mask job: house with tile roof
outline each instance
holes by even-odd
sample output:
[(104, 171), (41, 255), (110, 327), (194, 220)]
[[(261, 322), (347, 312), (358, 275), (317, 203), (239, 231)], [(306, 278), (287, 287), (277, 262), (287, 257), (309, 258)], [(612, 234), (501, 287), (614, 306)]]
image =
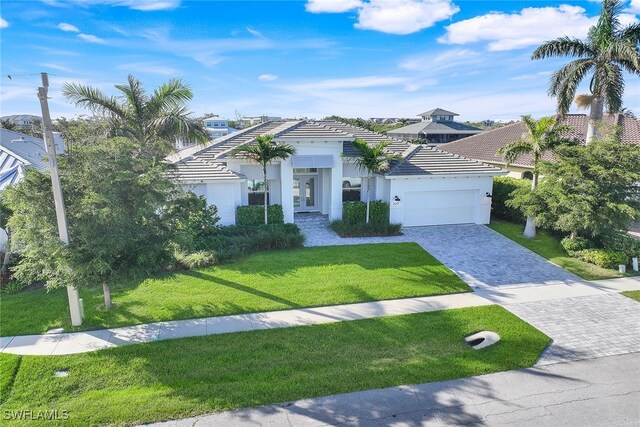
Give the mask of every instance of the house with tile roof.
[[(533, 160), (530, 155), (522, 155), (514, 163), (507, 166), (505, 160), (496, 152), (502, 147), (510, 143), (521, 139), (526, 132), (525, 124), (520, 121), (509, 125), (484, 132), (477, 135), (471, 136), (440, 146), (439, 148), (450, 153), (473, 159), (498, 167), (508, 169), (511, 177), (532, 179)], [(604, 116), (603, 120), (605, 127), (618, 126), (620, 133), (621, 143), (640, 144), (640, 120), (620, 114), (609, 114)], [(568, 138), (578, 143), (585, 144), (589, 118), (584, 114), (569, 114), (559, 121), (570, 128)], [(553, 161), (551, 153), (543, 153), (543, 160)]]
[(439, 108), (435, 108), (422, 113), (418, 115), (422, 120), (416, 123), (410, 124), (387, 132), (388, 135), (407, 141), (415, 142), (417, 141), (431, 145), (443, 144), (482, 132), (483, 130), (454, 121), (454, 117), (459, 114)]
[[(0, 128), (0, 192), (7, 186), (14, 184), (22, 178), (26, 169), (32, 167), (39, 171), (44, 172), (48, 170), (49, 166), (44, 141), (41, 139), (10, 130)], [(62, 139), (59, 133), (54, 133), (54, 139), (59, 153), (63, 153), (64, 147)]]
[(264, 185), (261, 167), (249, 160), (235, 155), (234, 150), (241, 145), (254, 143), (257, 136), (271, 134), (276, 141), (286, 143), (294, 147), (297, 153), (285, 160), (268, 165), (268, 203), (282, 205), (286, 223), (292, 223), (296, 214), (307, 212), (319, 212), (334, 220), (341, 219), (344, 200), (365, 199), (365, 192), (359, 190), (368, 173), (355, 167), (350, 157), (358, 155), (352, 144), (355, 139), (362, 139), (371, 144), (389, 140), (388, 150), (398, 155), (401, 160), (393, 161), (386, 173), (373, 176), (370, 194), (372, 200), (383, 200), (390, 204), (392, 222), (410, 226), (467, 223), (489, 223), (493, 177), (508, 173), (502, 169), (423, 145), (411, 144), (400, 139), (376, 133), (336, 121), (291, 120), (265, 122), (217, 139), (205, 145), (191, 147), (173, 154), (166, 159), (170, 166), (170, 176), (188, 190), (205, 197), (210, 205), (216, 205), (223, 225), (235, 224), (236, 207), (262, 203), (261, 191)]

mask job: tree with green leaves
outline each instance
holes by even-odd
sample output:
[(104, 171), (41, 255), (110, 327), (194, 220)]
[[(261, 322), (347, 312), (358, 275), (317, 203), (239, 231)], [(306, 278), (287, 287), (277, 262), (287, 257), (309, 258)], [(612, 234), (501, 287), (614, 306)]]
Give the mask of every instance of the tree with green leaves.
[(618, 132), (608, 132), (604, 137), (593, 140), (591, 144), (558, 147), (554, 154), (555, 162), (543, 162), (540, 168), (545, 177), (534, 196), (527, 196), (514, 200), (521, 205), (526, 205), (537, 213), (537, 218), (543, 226), (569, 234), (573, 238), (578, 236), (595, 239), (622, 231), (625, 232), (630, 224), (640, 219), (640, 150), (640, 146), (633, 144), (621, 144)]
[(602, 120), (605, 103), (610, 113), (620, 112), (625, 87), (623, 71), (640, 76), (640, 53), (638, 47), (640, 40), (640, 24), (636, 23), (622, 28), (619, 18), (624, 5), (623, 0), (604, 0), (599, 18), (595, 26), (591, 27), (585, 40), (565, 36), (551, 41), (547, 41), (533, 52), (532, 59), (541, 59), (551, 57), (568, 57), (577, 58), (552, 74), (550, 82), (549, 94), (557, 98), (557, 110), (562, 116), (568, 112), (581, 82), (590, 74), (589, 88), (592, 95), (589, 118), (589, 126), (586, 139), (588, 144), (596, 135), (597, 129), (596, 122)]
[(64, 192), (70, 239), (68, 247), (59, 241), (50, 177), (33, 169), (28, 170), (23, 180), (3, 191), (3, 197), (12, 213), (8, 226), (12, 231), (12, 243), (22, 257), (14, 271), (14, 277), (25, 283), (44, 281), (47, 287), (60, 287), (71, 283), (80, 287), (102, 284), (106, 309), (111, 306), (111, 282), (117, 277), (141, 271), (155, 271), (171, 262), (172, 251), (169, 244), (175, 235), (175, 230), (167, 216), (168, 206), (185, 195), (167, 179), (165, 165), (137, 155), (138, 142), (127, 138), (118, 137), (76, 147), (73, 156), (62, 156), (59, 161), (60, 176)]
[(119, 135), (135, 139), (139, 142), (140, 148), (150, 154), (156, 161), (161, 159), (174, 150), (179, 139), (202, 143), (208, 141), (209, 137), (202, 124), (192, 119), (186, 105), (193, 97), (192, 90), (178, 79), (172, 79), (158, 87), (152, 94), (148, 94), (140, 81), (129, 74), (127, 84), (114, 86), (123, 95), (117, 96), (108, 96), (97, 88), (75, 83), (64, 83), (63, 88), (63, 95), (74, 102), (77, 106), (86, 108), (109, 119), (111, 135)]
[(261, 135), (256, 137), (254, 142), (239, 146), (234, 151), (235, 156), (248, 158), (254, 161), (260, 165), (262, 169), (264, 183), (263, 187), (264, 197), (264, 223), (268, 225), (268, 193), (269, 189), (267, 173), (267, 165), (273, 162), (286, 159), (295, 153), (295, 148), (287, 144), (275, 141), (273, 135)]
[[(530, 115), (526, 115), (521, 117), (526, 129), (521, 139), (510, 143), (502, 147), (498, 150), (498, 154), (504, 158), (508, 166), (516, 161), (523, 155), (529, 155), (532, 157), (533, 169), (533, 176), (531, 188), (531, 192), (534, 193), (538, 185), (540, 172), (539, 170), (541, 158), (545, 152), (552, 151), (561, 145), (572, 143), (567, 138), (563, 136), (569, 129), (566, 125), (559, 124), (555, 118), (551, 117), (545, 117), (538, 120), (533, 119)], [(535, 215), (531, 212), (524, 212), (527, 216), (526, 223), (523, 235), (527, 238), (534, 238), (536, 235)]]
[(394, 160), (400, 160), (401, 156), (390, 152), (385, 148), (391, 143), (388, 141), (382, 141), (374, 145), (370, 145), (361, 139), (355, 139), (352, 143), (358, 154), (354, 157), (343, 153), (343, 157), (347, 158), (347, 161), (352, 163), (362, 171), (367, 173), (366, 186), (365, 190), (366, 198), (366, 223), (369, 224), (370, 214), (370, 181), (374, 174), (380, 174), (388, 170), (390, 163)]

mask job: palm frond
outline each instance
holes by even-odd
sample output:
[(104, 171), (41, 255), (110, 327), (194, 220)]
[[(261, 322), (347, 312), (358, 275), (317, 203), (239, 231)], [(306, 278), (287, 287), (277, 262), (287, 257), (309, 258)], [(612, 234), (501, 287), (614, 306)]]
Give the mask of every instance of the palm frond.
[(605, 103), (610, 113), (616, 113), (622, 108), (624, 89), (625, 85), (621, 68), (615, 64), (606, 64), (600, 68), (597, 76), (600, 82), (601, 92), (604, 98)]
[(560, 37), (560, 38), (550, 41), (544, 43), (536, 49), (534, 51), (531, 56), (532, 59), (541, 59), (551, 57), (565, 56), (572, 57), (589, 57), (594, 55), (594, 53), (589, 45), (581, 40), (576, 38), (564, 37)]
[(633, 46), (637, 46), (640, 41), (640, 22), (629, 25), (620, 31), (617, 38), (624, 43), (628, 43)]
[(180, 106), (191, 100), (193, 98), (193, 94), (190, 88), (179, 79), (171, 79), (171, 80), (163, 84), (154, 91), (148, 102), (150, 111), (159, 112), (170, 110)]
[(138, 119), (142, 119), (144, 110), (146, 106), (146, 95), (141, 82), (132, 75), (128, 75), (127, 85), (115, 85), (115, 88), (122, 92), (127, 100), (130, 108)]
[(343, 155), (350, 163), (354, 164), (357, 168), (370, 174), (381, 173), (387, 170), (393, 160), (400, 160), (402, 157), (386, 150), (391, 141), (382, 141), (374, 145), (370, 145), (361, 139), (355, 139), (352, 143), (358, 154), (357, 156), (349, 156)]
[(273, 135), (260, 135), (255, 138), (255, 142), (242, 145), (234, 149), (232, 153), (233, 156), (240, 156), (249, 158), (255, 161), (264, 167), (265, 166), (275, 160), (283, 160), (296, 153), (296, 151), (294, 147), (284, 143), (274, 141)]
[(116, 98), (112, 96), (108, 96), (98, 89), (80, 84), (74, 83), (64, 83), (62, 87), (62, 94), (68, 99), (74, 102), (77, 106), (86, 108), (95, 113), (106, 115), (114, 115), (123, 119), (126, 115), (126, 111), (121, 106)]
[(498, 149), (497, 154), (503, 157), (507, 165), (508, 166), (515, 162), (521, 155), (532, 153), (533, 147), (531, 141), (523, 140), (519, 140), (510, 143), (503, 146)]
[(571, 62), (553, 73), (550, 80), (549, 95), (557, 97), (557, 110), (562, 116), (569, 111), (579, 85), (584, 78), (594, 67), (594, 61), (591, 59), (579, 59)]

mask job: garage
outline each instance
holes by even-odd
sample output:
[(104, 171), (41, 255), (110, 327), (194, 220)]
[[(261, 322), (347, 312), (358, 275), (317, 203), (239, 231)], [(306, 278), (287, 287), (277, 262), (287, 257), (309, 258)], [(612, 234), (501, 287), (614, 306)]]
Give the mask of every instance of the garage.
[(478, 203), (478, 190), (449, 190), (447, 191), (425, 191), (405, 192), (403, 201), (404, 207), (404, 215), (402, 223), (406, 226), (408, 226), (472, 223), (476, 223), (476, 210)]

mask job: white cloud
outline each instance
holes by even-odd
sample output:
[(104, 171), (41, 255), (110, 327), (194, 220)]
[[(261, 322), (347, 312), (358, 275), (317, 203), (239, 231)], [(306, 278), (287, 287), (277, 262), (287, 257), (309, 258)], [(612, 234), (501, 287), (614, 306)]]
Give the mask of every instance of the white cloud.
[(309, 0), (306, 5), (306, 10), (313, 13), (342, 13), (356, 8), (358, 19), (354, 27), (365, 30), (372, 30), (392, 34), (404, 35), (413, 33), (432, 26), (437, 22), (451, 18), (460, 9), (449, 0), (369, 0), (365, 1), (353, 0), (344, 1), (336, 0)]
[(50, 6), (62, 7), (77, 6), (85, 7), (97, 5), (106, 5), (127, 7), (131, 9), (143, 11), (149, 11), (170, 10), (175, 9), (181, 5), (181, 0), (68, 0), (64, 2), (57, 0), (40, 0)]
[(0, 18), (0, 29), (5, 28), (6, 28), (10, 25), (9, 24), (6, 20), (1, 17)]
[(247, 32), (248, 32), (254, 36), (259, 37), (264, 37), (262, 33), (250, 27), (246, 27)]
[(624, 11), (628, 13), (637, 15), (640, 14), (640, 0), (631, 0), (628, 8), (624, 10)]
[(176, 76), (182, 73), (179, 70), (156, 62), (135, 62), (133, 63), (127, 63), (118, 65), (116, 68), (120, 70), (126, 71), (130, 74), (145, 73), (150, 74), (154, 74), (166, 76)]
[(355, 25), (355, 28), (373, 30), (392, 34), (407, 35), (432, 26), (437, 22), (451, 18), (460, 9), (448, 0), (370, 0), (359, 9), (358, 21)]
[(362, 2), (359, 0), (308, 0), (305, 6), (306, 11), (313, 13), (342, 13), (362, 6)]
[[(579, 6), (561, 5), (557, 7), (525, 8), (515, 13), (494, 12), (454, 23), (446, 27), (446, 34), (437, 40), (442, 43), (459, 45), (478, 42), (488, 42), (487, 50), (494, 51), (512, 50), (535, 45), (562, 36), (584, 38), (587, 34), (590, 27), (595, 24), (597, 17), (590, 17), (586, 15), (586, 10)], [(634, 22), (635, 18), (627, 14), (622, 14), (620, 20), (623, 25)]]
[(263, 81), (268, 81), (266, 82), (274, 81), (278, 79), (278, 77), (277, 75), (269, 74), (263, 74), (258, 76), (258, 80)]
[(63, 31), (68, 32), (74, 32), (79, 33), (80, 31), (77, 27), (71, 24), (62, 22), (58, 24), (57, 28)]
[(432, 73), (447, 70), (452, 68), (467, 67), (476, 64), (484, 63), (486, 61), (484, 55), (480, 52), (462, 48), (455, 48), (437, 54), (429, 53), (410, 57), (400, 62), (399, 67), (406, 70), (428, 72)]
[(81, 33), (77, 35), (79, 36), (78, 37), (86, 41), (92, 43), (103, 44), (107, 43), (103, 39), (94, 35)]

